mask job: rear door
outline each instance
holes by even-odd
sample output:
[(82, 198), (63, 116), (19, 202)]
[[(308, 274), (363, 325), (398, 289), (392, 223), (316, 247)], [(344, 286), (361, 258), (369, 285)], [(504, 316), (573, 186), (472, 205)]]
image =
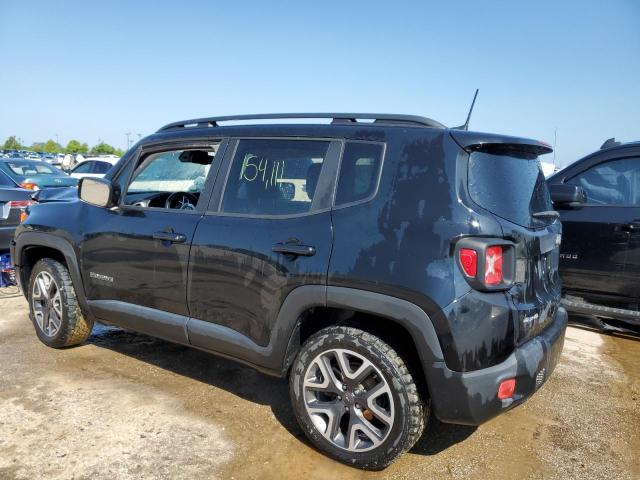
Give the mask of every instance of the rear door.
[(580, 207), (561, 210), (564, 233), (561, 257), (561, 265), (564, 287), (569, 290), (630, 297), (638, 296), (640, 277), (640, 157), (621, 157), (607, 160), (592, 166), (568, 179), (566, 183), (578, 185), (584, 189), (587, 196), (587, 203)]
[(215, 341), (215, 337), (230, 336), (240, 340), (242, 344), (265, 346), (269, 343), (279, 309), (287, 295), (295, 288), (304, 285), (325, 285), (332, 244), (331, 209), (333, 186), (342, 142), (323, 139), (271, 139), (239, 138), (231, 141), (207, 212), (197, 228), (192, 244), (189, 278), (189, 308), (191, 315), (188, 325), (189, 339), (193, 345), (225, 353), (225, 346)]

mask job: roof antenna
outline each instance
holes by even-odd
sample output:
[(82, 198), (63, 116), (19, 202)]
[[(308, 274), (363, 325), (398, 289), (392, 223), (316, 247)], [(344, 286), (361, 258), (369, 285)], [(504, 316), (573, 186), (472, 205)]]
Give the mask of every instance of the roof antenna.
[(469, 123), (470, 119), (475, 103), (479, 90), (480, 89), (476, 89), (471, 106), (469, 110), (468, 115), (466, 121), (462, 126), (456, 127), (456, 129), (464, 130), (468, 130)]

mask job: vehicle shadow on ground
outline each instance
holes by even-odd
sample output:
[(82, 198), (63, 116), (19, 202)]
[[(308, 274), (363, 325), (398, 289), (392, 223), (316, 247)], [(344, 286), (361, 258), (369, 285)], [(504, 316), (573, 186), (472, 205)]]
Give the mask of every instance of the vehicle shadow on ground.
[[(171, 343), (142, 334), (97, 324), (86, 343), (117, 352), (166, 370), (224, 390), (246, 400), (270, 407), (275, 417), (289, 433), (304, 443), (309, 443), (298, 425), (290, 405), (287, 380), (269, 376), (236, 362), (188, 347)], [(474, 427), (441, 424), (432, 414), (425, 433), (411, 451), (415, 454), (426, 455), (434, 455), (465, 439), (475, 431)]]

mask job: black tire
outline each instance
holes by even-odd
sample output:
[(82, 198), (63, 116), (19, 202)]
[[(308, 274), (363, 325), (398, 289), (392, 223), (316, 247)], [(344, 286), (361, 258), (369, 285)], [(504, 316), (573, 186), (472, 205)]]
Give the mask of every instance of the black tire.
[[(49, 258), (45, 258), (38, 261), (31, 272), (27, 295), (29, 303), (30, 317), (40, 341), (51, 348), (62, 348), (77, 345), (85, 341), (92, 331), (93, 322), (85, 317), (80, 309), (70, 275), (66, 267), (58, 261)], [(46, 334), (36, 320), (34, 304), (34, 285), (38, 277), (42, 272), (46, 272), (53, 279), (60, 294), (61, 312), (60, 325), (57, 331), (51, 335)]]
[[(290, 396), (296, 417), (305, 434), (315, 447), (332, 458), (349, 465), (363, 469), (372, 470), (383, 469), (412, 447), (420, 437), (425, 427), (429, 412), (429, 403), (421, 397), (415, 381), (401, 356), (391, 347), (381, 339), (365, 331), (356, 328), (340, 326), (333, 326), (321, 330), (306, 341), (299, 352), (292, 367), (290, 377)], [(318, 429), (307, 411), (306, 401), (303, 388), (305, 376), (309, 377), (308, 371), (314, 361), (336, 349), (353, 352), (363, 357), (377, 368), (386, 381), (393, 398), (395, 414), (386, 438), (378, 446), (362, 452), (350, 451), (335, 444)], [(340, 427), (344, 432), (347, 427)]]

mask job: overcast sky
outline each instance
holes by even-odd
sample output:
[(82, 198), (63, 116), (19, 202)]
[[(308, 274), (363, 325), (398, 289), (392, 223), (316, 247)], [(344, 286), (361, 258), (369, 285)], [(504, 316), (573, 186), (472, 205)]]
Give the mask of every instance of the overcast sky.
[(614, 136), (624, 141), (640, 140), (640, 4), (639, 0), (500, 2), (355, 1), (289, 2), (199, 2), (193, 1), (117, 2), (0, 0), (0, 142), (14, 134), (28, 144), (57, 136), (63, 145), (72, 137), (95, 145), (101, 139), (122, 148), (126, 146), (125, 132), (147, 135), (166, 123), (186, 118), (229, 114), (302, 111), (348, 111), (420, 114), (453, 126), (463, 123), (475, 88), (481, 88), (470, 129), (532, 137), (553, 143), (557, 127), (557, 164), (565, 165), (598, 148), (606, 138)]

